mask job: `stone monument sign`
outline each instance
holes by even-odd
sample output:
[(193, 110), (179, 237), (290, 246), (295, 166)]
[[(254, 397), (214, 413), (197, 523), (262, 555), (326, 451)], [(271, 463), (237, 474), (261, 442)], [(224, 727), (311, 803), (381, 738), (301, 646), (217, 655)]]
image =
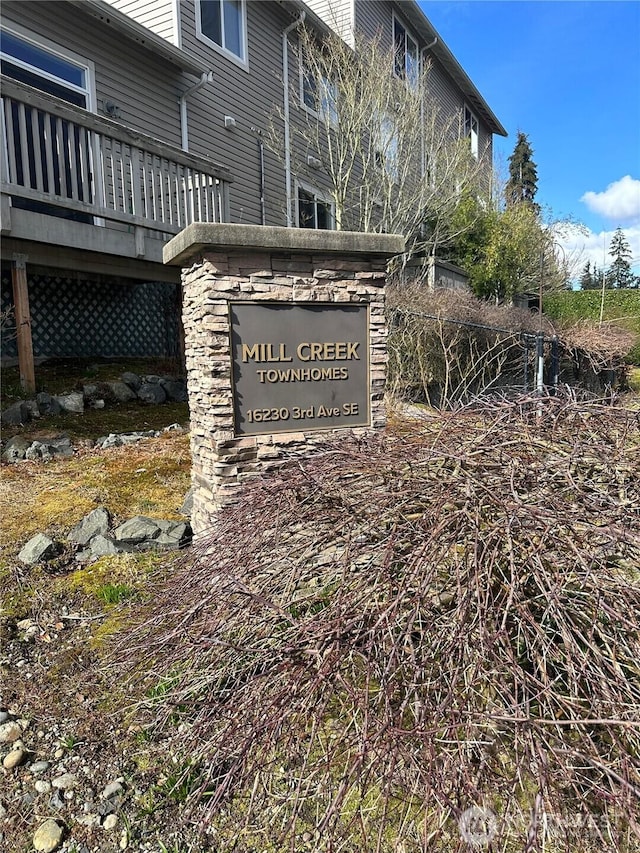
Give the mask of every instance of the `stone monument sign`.
[(194, 223), (165, 245), (165, 263), (181, 265), (187, 380), (191, 420), (193, 507), (192, 524), (196, 537), (211, 527), (220, 508), (238, 498), (242, 482), (296, 455), (308, 453), (330, 435), (347, 429), (358, 432), (381, 428), (385, 424), (384, 393), (386, 362), (386, 332), (384, 305), (387, 261), (405, 249), (402, 236), (238, 225)]

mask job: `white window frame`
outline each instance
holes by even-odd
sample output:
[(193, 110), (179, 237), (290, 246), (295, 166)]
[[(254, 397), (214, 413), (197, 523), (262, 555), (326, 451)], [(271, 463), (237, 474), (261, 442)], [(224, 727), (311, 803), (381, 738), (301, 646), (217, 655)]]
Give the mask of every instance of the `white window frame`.
[[(419, 43), (411, 31), (397, 15), (393, 12), (392, 19), (393, 68), (394, 76), (405, 80), (411, 87), (415, 87), (418, 81), (420, 70), (420, 50)], [(397, 41), (396, 32), (396, 27), (400, 27), (404, 33), (403, 60), (403, 66), (402, 73), (398, 73)], [(408, 42), (415, 44), (415, 72), (412, 74), (407, 66), (408, 47)]]
[(477, 117), (471, 109), (465, 103), (464, 110), (464, 136), (470, 140), (470, 150), (475, 159), (478, 159), (479, 155), (479, 123)]
[(315, 187), (304, 182), (297, 181), (295, 188), (295, 217), (296, 227), (309, 227), (300, 225), (299, 193), (300, 189), (312, 195), (314, 199), (314, 206), (319, 202), (330, 207), (330, 219), (331, 227), (328, 229), (318, 229), (317, 222), (317, 207), (315, 213), (315, 223), (313, 229), (309, 228), (309, 230), (336, 230), (335, 201), (324, 192)]
[[(196, 36), (200, 40), (244, 70), (249, 71), (248, 50), (247, 19), (247, 11), (246, 0), (240, 0), (241, 4), (241, 38), (242, 56), (238, 55), (223, 45), (217, 43), (203, 32), (202, 27), (201, 0), (196, 0)], [(220, 4), (221, 14), (221, 36), (224, 41), (224, 4), (223, 0), (216, 0)], [(215, 2), (215, 0), (209, 0), (209, 2)]]
[(64, 62), (68, 62), (85, 70), (85, 87), (83, 88), (32, 65), (2, 52), (2, 57), (8, 62), (44, 79), (75, 92), (86, 96), (86, 111), (96, 113), (95, 66), (93, 62), (38, 35), (33, 34), (19, 25), (2, 23), (2, 29), (15, 37), (57, 57)]

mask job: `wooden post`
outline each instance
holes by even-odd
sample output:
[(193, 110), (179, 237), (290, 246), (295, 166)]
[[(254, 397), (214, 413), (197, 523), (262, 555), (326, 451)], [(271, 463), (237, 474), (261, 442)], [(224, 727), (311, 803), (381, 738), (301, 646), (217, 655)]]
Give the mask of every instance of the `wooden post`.
[(11, 268), (17, 339), (18, 360), (21, 386), (26, 393), (34, 394), (36, 389), (29, 303), (28, 286), (26, 268), (26, 255), (14, 254)]

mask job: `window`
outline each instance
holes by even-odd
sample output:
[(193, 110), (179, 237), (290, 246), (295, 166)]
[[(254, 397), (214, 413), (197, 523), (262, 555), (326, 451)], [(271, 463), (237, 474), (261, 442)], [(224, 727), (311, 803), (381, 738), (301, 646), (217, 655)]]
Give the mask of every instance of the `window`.
[(393, 17), (394, 68), (394, 72), (397, 77), (405, 79), (413, 86), (417, 84), (419, 69), (419, 51), (417, 42), (399, 20)]
[(399, 177), (399, 164), (398, 139), (395, 125), (392, 119), (387, 115), (379, 115), (374, 125), (375, 131), (374, 139), (376, 164), (385, 171), (389, 179), (394, 183), (398, 183)]
[(245, 0), (199, 0), (196, 7), (197, 11), (197, 34), (204, 40), (223, 52), (235, 61), (246, 64), (246, 7)]
[[(12, 100), (5, 116), (10, 125), (13, 154), (10, 179), (14, 184), (49, 195), (92, 204), (95, 200), (96, 191), (92, 167), (93, 143), (90, 132), (80, 125), (65, 119), (61, 120), (44, 110)], [(2, 73), (8, 77), (75, 106), (88, 110), (93, 108), (93, 65), (58, 46), (27, 36), (20, 31), (3, 28), (0, 52)], [(82, 222), (94, 223), (92, 215), (16, 194), (12, 198), (12, 206)]]
[(465, 137), (469, 139), (471, 153), (477, 160), (478, 156), (478, 121), (474, 114), (470, 111), (468, 107), (465, 107), (464, 114), (464, 131)]
[(297, 202), (297, 209), (298, 227), (325, 230), (334, 230), (334, 219), (333, 204), (316, 191), (300, 185), (298, 189)]
[(31, 86), (77, 106), (89, 109), (91, 105), (90, 79), (89, 66), (60, 53), (3, 28), (1, 46), (2, 72), (11, 78)]
[(334, 128), (338, 123), (337, 100), (337, 85), (326, 77), (315, 74), (303, 61), (301, 67), (301, 102), (305, 108), (323, 120), (327, 119)]

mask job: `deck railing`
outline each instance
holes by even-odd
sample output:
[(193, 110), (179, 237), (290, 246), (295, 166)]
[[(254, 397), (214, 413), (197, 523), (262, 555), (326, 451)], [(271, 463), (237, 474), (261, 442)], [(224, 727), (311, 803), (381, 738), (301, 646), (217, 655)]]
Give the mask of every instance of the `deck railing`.
[(113, 121), (77, 108), (25, 85), (2, 77), (2, 192), (12, 196), (13, 203), (49, 212), (53, 207), (75, 212), (74, 218), (105, 226), (114, 223), (143, 227), (172, 236), (193, 221), (214, 222), (228, 221), (228, 171), (205, 158), (198, 157)]

